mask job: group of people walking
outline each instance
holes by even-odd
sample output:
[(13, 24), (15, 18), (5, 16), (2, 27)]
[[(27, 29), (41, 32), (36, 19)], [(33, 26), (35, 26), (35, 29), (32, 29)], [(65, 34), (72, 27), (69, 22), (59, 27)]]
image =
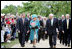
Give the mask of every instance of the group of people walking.
[(25, 45), (25, 40), (27, 43), (30, 38), (31, 44), (32, 42), (34, 49), (36, 46), (37, 41), (39, 44), (40, 40), (40, 39), (44, 39), (42, 40), (48, 39), (49, 36), (49, 42), (50, 48), (56, 48), (57, 36), (59, 38), (60, 42), (61, 44), (62, 42), (64, 46), (64, 43), (66, 47), (67, 45), (70, 46), (71, 34), (71, 19), (68, 17), (71, 15), (67, 14), (66, 15), (66, 19), (64, 15), (62, 15), (62, 19), (55, 18), (53, 14), (49, 14), (49, 18), (44, 17), (44, 20), (41, 16), (37, 16), (36, 14), (31, 15), (31, 17), (28, 13), (27, 16), (28, 17), (25, 17), (25, 13), (23, 13), (20, 15), (21, 17), (17, 19), (16, 28), (16, 29), (18, 33), (19, 40), (21, 47), (24, 47)]

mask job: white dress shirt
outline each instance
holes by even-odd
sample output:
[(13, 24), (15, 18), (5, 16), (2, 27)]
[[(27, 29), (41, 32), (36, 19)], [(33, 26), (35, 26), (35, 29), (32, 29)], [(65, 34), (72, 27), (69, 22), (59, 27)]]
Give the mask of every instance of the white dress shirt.
[(51, 26), (53, 26), (53, 17), (51, 20)]

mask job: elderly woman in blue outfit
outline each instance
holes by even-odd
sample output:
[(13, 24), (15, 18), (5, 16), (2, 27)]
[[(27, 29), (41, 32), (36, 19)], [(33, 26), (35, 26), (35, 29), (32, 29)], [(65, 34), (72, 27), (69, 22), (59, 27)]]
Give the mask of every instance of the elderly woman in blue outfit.
[(30, 30), (31, 28), (30, 33), (30, 40), (34, 41), (33, 42), (33, 47), (37, 47), (35, 46), (36, 44), (36, 40), (38, 40), (38, 32), (40, 25), (38, 18), (37, 20), (37, 15), (33, 14), (32, 16), (32, 20), (30, 22)]

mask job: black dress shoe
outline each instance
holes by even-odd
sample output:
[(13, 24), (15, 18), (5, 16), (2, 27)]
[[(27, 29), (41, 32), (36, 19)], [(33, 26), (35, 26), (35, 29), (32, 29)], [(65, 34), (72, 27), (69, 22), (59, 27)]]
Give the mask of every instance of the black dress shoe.
[(67, 44), (64, 45), (67, 46)]
[(53, 48), (53, 46), (50, 46), (50, 48)]
[(33, 43), (31, 39), (30, 45), (31, 44)]
[(64, 43), (61, 44), (64, 45)]
[(21, 45), (21, 47), (25, 47), (25, 45)]
[(33, 48), (36, 48), (36, 46), (33, 46)]
[(60, 43), (61, 45), (61, 40)]
[(70, 44), (68, 44), (68, 47), (70, 47)]

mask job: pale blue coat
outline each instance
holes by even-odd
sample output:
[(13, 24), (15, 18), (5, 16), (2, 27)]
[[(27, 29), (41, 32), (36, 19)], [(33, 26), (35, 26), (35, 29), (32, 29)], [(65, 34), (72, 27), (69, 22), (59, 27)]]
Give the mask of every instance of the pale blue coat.
[[(30, 40), (32, 40), (33, 42), (34, 38), (34, 30), (32, 28), (30, 31)], [(37, 24), (35, 25), (39, 27), (38, 28), (40, 27), (40, 24), (38, 18), (35, 22)], [(36, 29), (35, 28), (37, 38), (38, 40), (38, 30), (40, 29)], [(34, 22), (32, 19), (30, 22), (30, 23)], [(30, 24), (30, 29), (32, 27)]]

